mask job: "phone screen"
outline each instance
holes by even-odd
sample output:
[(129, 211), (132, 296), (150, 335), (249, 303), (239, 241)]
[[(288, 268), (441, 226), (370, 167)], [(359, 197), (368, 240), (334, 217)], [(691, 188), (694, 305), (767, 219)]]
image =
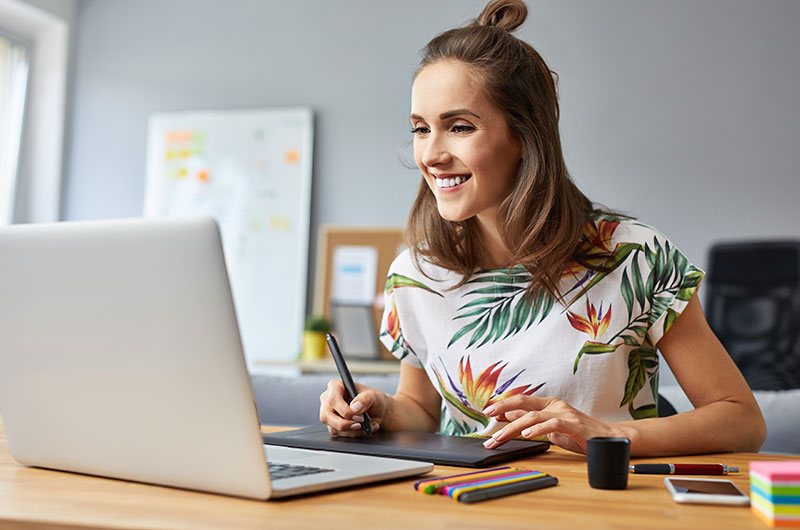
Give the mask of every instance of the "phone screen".
[(743, 494), (731, 482), (701, 481), (686, 479), (670, 479), (670, 482), (678, 493), (717, 495), (741, 496)]

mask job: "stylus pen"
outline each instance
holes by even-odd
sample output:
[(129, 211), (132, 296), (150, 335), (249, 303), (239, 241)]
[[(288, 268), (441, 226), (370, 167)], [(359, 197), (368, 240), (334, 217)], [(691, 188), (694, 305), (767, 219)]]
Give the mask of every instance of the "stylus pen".
[(470, 503), (534, 490), (557, 485), (558, 481), (556, 477), (548, 476), (491, 487), (469, 491), (465, 492), (458, 496), (458, 501), (466, 503)]
[[(335, 338), (329, 332), (326, 336), (327, 343), (344, 385), (347, 399), (350, 403), (358, 393), (354, 382), (340, 350)], [(364, 419), (361, 424), (363, 430), (367, 435), (372, 435), (371, 419), (368, 413), (364, 412), (362, 415)]]
[(629, 466), (631, 472), (638, 474), (667, 474), (690, 475), (698, 474), (699, 475), (722, 475), (731, 472), (739, 472), (739, 467), (731, 467), (721, 464), (637, 464)]

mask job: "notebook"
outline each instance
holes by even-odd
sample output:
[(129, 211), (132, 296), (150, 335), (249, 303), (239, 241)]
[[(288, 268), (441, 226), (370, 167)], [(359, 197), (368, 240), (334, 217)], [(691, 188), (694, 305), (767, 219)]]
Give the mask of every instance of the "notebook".
[(0, 228), (0, 410), (12, 456), (21, 464), (258, 499), (267, 499), (424, 473), (434, 468), (431, 463), (263, 445), (257, 414), (243, 352), (218, 229), (211, 217), (184, 219), (144, 219), (20, 225)]

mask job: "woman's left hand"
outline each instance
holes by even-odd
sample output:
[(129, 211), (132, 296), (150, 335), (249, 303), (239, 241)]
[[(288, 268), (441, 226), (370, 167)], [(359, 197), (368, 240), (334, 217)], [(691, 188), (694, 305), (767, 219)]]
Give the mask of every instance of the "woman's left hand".
[(518, 395), (498, 402), (484, 409), (484, 414), (509, 423), (495, 433), (484, 444), (488, 449), (496, 448), (521, 434), (524, 438), (533, 438), (545, 435), (550, 442), (563, 448), (578, 453), (586, 453), (586, 443), (589, 438), (601, 436), (605, 437), (626, 436), (611, 424), (599, 421), (584, 413), (577, 410), (561, 399)]

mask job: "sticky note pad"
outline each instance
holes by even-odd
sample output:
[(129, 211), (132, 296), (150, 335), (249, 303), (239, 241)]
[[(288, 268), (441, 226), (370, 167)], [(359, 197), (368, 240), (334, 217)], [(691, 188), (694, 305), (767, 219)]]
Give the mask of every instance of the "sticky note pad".
[(773, 461), (751, 462), (749, 466), (750, 476), (750, 488), (751, 508), (754, 514), (770, 526), (800, 527), (800, 459), (791, 461)]

